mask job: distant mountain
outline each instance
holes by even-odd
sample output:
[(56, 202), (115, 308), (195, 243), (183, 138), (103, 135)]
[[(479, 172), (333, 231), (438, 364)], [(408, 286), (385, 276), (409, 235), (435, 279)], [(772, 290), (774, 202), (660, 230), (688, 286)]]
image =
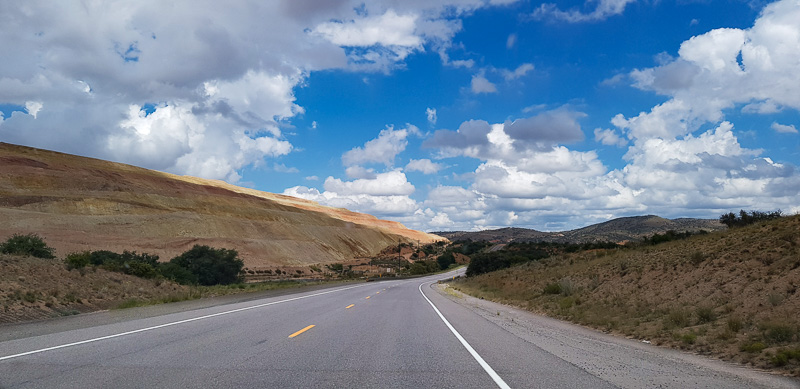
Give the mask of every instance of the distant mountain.
[(453, 241), (469, 239), (475, 241), (489, 241), (501, 243), (508, 243), (513, 241), (534, 242), (541, 241), (563, 243), (583, 243), (597, 241), (604, 241), (621, 242), (638, 240), (656, 233), (664, 233), (670, 230), (678, 232), (690, 231), (694, 232), (702, 230), (713, 231), (725, 229), (725, 226), (714, 219), (697, 219), (689, 218), (667, 219), (652, 215), (627, 217), (620, 218), (574, 230), (559, 232), (543, 232), (531, 229), (519, 228), (505, 228), (473, 232), (458, 231), (446, 232), (434, 232), (433, 234), (444, 237)]

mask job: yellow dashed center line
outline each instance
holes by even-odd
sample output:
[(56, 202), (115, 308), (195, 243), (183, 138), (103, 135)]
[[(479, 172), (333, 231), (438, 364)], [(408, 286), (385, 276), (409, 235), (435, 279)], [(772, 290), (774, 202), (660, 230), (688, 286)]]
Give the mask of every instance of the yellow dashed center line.
[(378, 294), (381, 292), (379, 291), (377, 292), (375, 293)]
[(293, 338), (314, 327), (316, 326), (314, 325), (310, 325), (290, 335), (289, 338)]
[(372, 296), (367, 296), (366, 299), (368, 299)]
[(350, 304), (350, 305), (345, 308), (347, 309), (351, 308), (356, 304)]

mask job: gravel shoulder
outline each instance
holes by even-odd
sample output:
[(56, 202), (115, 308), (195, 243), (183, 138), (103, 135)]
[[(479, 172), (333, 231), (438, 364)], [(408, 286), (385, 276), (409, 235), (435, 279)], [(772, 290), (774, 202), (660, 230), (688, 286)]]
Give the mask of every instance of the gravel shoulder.
[(468, 296), (451, 288), (446, 284), (439, 284), (435, 288), (439, 293), (520, 338), (620, 388), (665, 387), (676, 387), (733, 388), (737, 387), (760, 388), (800, 388), (800, 380), (771, 374), (726, 362), (675, 350), (662, 348), (637, 340), (618, 337), (509, 306)]

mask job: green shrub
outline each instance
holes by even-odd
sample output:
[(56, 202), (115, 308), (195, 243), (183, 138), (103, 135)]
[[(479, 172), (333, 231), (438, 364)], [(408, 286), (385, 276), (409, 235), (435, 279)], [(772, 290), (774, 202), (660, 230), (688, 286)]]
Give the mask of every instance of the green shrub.
[(695, 266), (697, 266), (705, 260), (705, 255), (700, 251), (696, 251), (691, 255), (690, 259), (691, 263)]
[(565, 296), (571, 296), (575, 291), (575, 287), (571, 279), (567, 278), (561, 278), (563, 279), (559, 280), (558, 284), (560, 288), (560, 293)]
[(206, 246), (195, 245), (193, 248), (170, 260), (170, 262), (186, 269), (192, 274), (196, 276), (197, 284), (204, 285), (229, 284), (239, 282), (241, 273), (244, 266), (243, 261), (238, 258), (238, 252), (234, 250), (224, 249), (217, 249)]
[(562, 291), (561, 285), (558, 283), (553, 283), (546, 285), (543, 290), (543, 294), (560, 294)]
[(689, 325), (689, 316), (684, 310), (680, 309), (675, 309), (670, 312), (667, 316), (665, 320), (665, 325), (668, 327), (674, 327), (683, 328)]
[(695, 343), (697, 338), (696, 334), (692, 333), (688, 333), (681, 335), (680, 339), (686, 344), (687, 344), (691, 345)]
[(440, 270), (439, 266), (437, 262), (438, 261), (430, 260), (428, 261), (419, 261), (415, 262), (410, 266), (409, 270), (410, 274), (415, 275), (421, 275), (431, 273)]
[(737, 317), (729, 317), (727, 320), (727, 326), (730, 331), (734, 333), (738, 333), (743, 327), (743, 325), (742, 320)]
[(763, 326), (764, 332), (764, 337), (768, 340), (774, 343), (783, 343), (788, 342), (792, 340), (796, 331), (794, 327), (792, 326), (780, 323), (768, 323)]
[(750, 342), (740, 345), (740, 351), (751, 353), (758, 353), (765, 349), (767, 347), (761, 342)]
[(791, 360), (800, 361), (800, 348), (792, 350), (779, 350), (776, 355), (772, 357), (770, 361), (773, 365), (778, 366), (785, 366)]
[(42, 238), (35, 234), (28, 234), (24, 235), (18, 234), (14, 234), (14, 235), (1, 244), (0, 245), (0, 253), (25, 256), (31, 256), (40, 258), (51, 259), (55, 258), (54, 249), (46, 245)]
[(166, 263), (161, 263), (158, 267), (158, 272), (165, 278), (184, 285), (191, 284), (198, 284), (198, 277), (190, 271), (190, 270), (172, 262), (168, 262)]
[(82, 251), (84, 252), (72, 253), (66, 256), (65, 263), (68, 269), (80, 269), (85, 267), (91, 264), (91, 253), (88, 251)]
[(143, 278), (153, 278), (157, 276), (157, 272), (155, 267), (148, 263), (136, 261), (132, 262), (126, 263), (124, 273)]
[(713, 322), (717, 319), (717, 315), (714, 311), (713, 308), (709, 307), (702, 306), (696, 308), (696, 314), (698, 318), (698, 323), (701, 324)]

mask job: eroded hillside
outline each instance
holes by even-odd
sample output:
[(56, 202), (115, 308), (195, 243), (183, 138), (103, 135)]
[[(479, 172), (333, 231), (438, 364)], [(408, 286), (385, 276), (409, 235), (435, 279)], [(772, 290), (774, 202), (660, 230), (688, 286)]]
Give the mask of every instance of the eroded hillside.
[(386, 247), (402, 242), (431, 242), (442, 238), (406, 228), (399, 223), (381, 220), (372, 216), (324, 206), (309, 201), (234, 186), (223, 182), (169, 174), (95, 159), (0, 143), (0, 237), (4, 238), (15, 233), (37, 233), (61, 255), (82, 250), (132, 250), (156, 254), (167, 260), (196, 244), (237, 249), (247, 267), (292, 266), (337, 262), (376, 254)]

